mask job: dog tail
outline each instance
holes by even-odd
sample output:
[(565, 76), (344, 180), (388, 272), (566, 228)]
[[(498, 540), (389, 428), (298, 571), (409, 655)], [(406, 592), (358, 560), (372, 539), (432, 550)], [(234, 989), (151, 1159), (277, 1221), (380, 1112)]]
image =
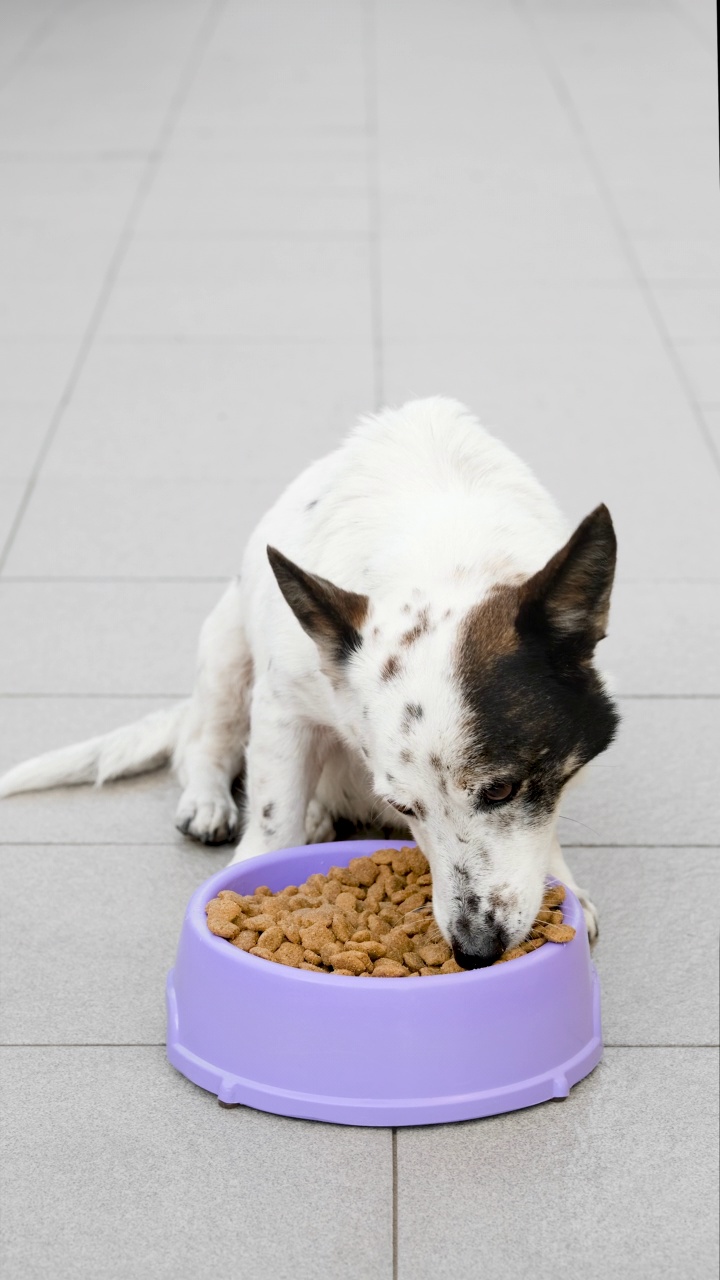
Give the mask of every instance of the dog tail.
[(0, 777), (0, 798), (21, 792), (45, 789), (61, 785), (92, 783), (99, 785), (108, 780), (126, 777), (157, 769), (170, 762), (191, 703), (187, 700), (170, 708), (151, 713), (139, 721), (94, 738), (41, 755), (19, 765)]

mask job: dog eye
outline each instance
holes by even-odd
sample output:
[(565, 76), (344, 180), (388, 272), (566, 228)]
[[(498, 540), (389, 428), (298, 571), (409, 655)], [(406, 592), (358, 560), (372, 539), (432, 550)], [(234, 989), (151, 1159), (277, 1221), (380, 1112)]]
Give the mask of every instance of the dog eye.
[(415, 818), (415, 812), (410, 808), (403, 806), (398, 803), (393, 801), (388, 802), (399, 812), (406, 817)]
[(492, 804), (498, 804), (513, 798), (519, 787), (520, 783), (500, 782), (496, 782), (488, 785), (481, 790), (480, 794), (480, 798), (483, 803)]

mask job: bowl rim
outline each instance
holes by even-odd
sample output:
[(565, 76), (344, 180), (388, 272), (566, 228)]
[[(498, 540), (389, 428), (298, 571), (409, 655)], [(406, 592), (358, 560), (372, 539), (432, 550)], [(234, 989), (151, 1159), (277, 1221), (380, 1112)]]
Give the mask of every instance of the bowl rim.
[[(362, 846), (354, 856), (367, 856), (367, 849), (417, 847), (413, 840), (366, 840), (362, 841), (339, 841), (288, 847), (265, 853), (238, 863), (231, 863), (198, 886), (188, 904), (184, 921), (203, 942), (232, 963), (251, 966), (251, 972), (259, 965), (267, 966), (271, 963), (258, 956), (253, 956), (213, 933), (208, 929), (205, 904), (219, 892), (240, 868), (267, 868), (286, 861), (288, 855), (297, 855), (298, 859), (312, 850), (345, 850), (350, 846)], [(556, 877), (546, 876), (545, 885), (562, 884), (566, 891), (566, 902), (572, 913), (572, 922), (577, 937), (562, 945), (545, 945), (511, 962), (516, 976), (520, 965), (522, 972), (528, 972), (528, 965), (558, 963), (566, 950), (576, 945), (580, 928), (584, 921), (579, 901), (570, 888)], [(321, 982), (341, 983), (350, 988), (358, 987), (357, 977), (328, 973), (317, 974), (287, 965), (274, 964), (271, 969), (278, 980)], [(471, 981), (506, 980), (505, 965), (491, 965), (461, 973), (432, 975), (436, 981), (462, 980)], [(397, 989), (398, 984), (406, 984), (405, 975), (394, 978), (384, 978), (369, 987), (365, 983), (362, 989), (384, 988)], [(411, 983), (411, 990), (417, 990), (419, 984)], [(498, 974), (493, 972), (497, 966)]]

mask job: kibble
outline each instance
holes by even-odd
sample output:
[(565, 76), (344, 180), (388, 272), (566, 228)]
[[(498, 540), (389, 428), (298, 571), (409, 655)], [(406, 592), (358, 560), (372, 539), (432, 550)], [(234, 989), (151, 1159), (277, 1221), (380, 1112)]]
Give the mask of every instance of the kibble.
[[(274, 894), (266, 885), (247, 895), (224, 889), (206, 907), (208, 929), (241, 950), (267, 961), (312, 972), (354, 977), (424, 977), (462, 972), (432, 915), (432, 882), (427, 860), (418, 848), (407, 847), (400, 849), (381, 849), (370, 855), (351, 859), (347, 867), (331, 867), (327, 875), (315, 873), (299, 886), (291, 885)], [(564, 886), (557, 884), (548, 886), (528, 938), (506, 951), (495, 963), (512, 962), (548, 943), (565, 944), (575, 936), (575, 929), (563, 922)]]

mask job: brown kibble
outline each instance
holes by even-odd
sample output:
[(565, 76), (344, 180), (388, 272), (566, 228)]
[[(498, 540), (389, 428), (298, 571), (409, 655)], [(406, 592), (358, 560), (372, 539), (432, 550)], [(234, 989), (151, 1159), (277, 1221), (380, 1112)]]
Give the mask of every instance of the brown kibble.
[(401, 928), (394, 928), (382, 937), (382, 941), (386, 949), (386, 956), (398, 962), (402, 962), (403, 955), (407, 948), (407, 936)]
[(392, 868), (396, 875), (402, 876), (412, 869), (412, 861), (409, 855), (411, 851), (408, 847), (404, 847), (399, 850), (394, 851), (392, 859)]
[(256, 946), (258, 939), (258, 935), (254, 930), (244, 929), (239, 932), (232, 940), (232, 944), (242, 950), (249, 951)]
[(375, 961), (386, 956), (386, 948), (382, 942), (372, 940), (366, 941), (356, 941), (346, 944), (347, 948), (353, 947), (358, 950), (364, 951), (371, 960)]
[(384, 849), (382, 850), (378, 850), (370, 855), (370, 859), (378, 866), (388, 865), (392, 863), (392, 859), (396, 851), (392, 849)]
[[(233, 890), (222, 890), (205, 906), (209, 930), (247, 953), (266, 960), (309, 971), (354, 976), (430, 976), (462, 972), (432, 914), (432, 883), (428, 862), (420, 851), (407, 845), (400, 850), (388, 849), (352, 859), (347, 867), (331, 867), (327, 875), (313, 872), (301, 886), (289, 885), (274, 893), (265, 885), (245, 896)], [(494, 963), (505, 963), (533, 952), (547, 942), (566, 943), (575, 936), (575, 930), (563, 922), (564, 885), (559, 884), (546, 887), (542, 904), (527, 939), (507, 951)]]
[(242, 913), (241, 909), (233, 899), (219, 897), (210, 901), (205, 908), (207, 915), (219, 920), (232, 920)]
[(422, 892), (414, 893), (407, 897), (402, 905), (402, 911), (406, 915), (424, 906), (426, 898), (426, 895)]
[[(423, 880), (419, 882), (430, 883), (429, 872), (429, 864), (427, 859), (420, 849), (416, 847), (409, 847), (405, 850), (412, 872), (419, 877), (423, 877)], [(427, 880), (424, 880), (425, 876), (429, 876)]]
[(372, 971), (372, 977), (403, 977), (409, 975), (409, 970), (401, 963), (385, 957), (376, 961)]
[(344, 952), (344, 945), (336, 940), (332, 940), (322, 946), (320, 954), (323, 965), (331, 966), (333, 962), (333, 958), (339, 952)]
[(208, 927), (215, 935), (231, 941), (240, 933), (240, 926), (231, 921), (220, 919), (208, 914)]
[(545, 938), (541, 937), (539, 938), (532, 938), (528, 939), (521, 944), (520, 944), (524, 952), (529, 953), (545, 944)]
[(427, 943), (417, 948), (419, 954), (424, 961), (427, 967), (432, 967), (441, 965), (452, 957), (452, 950), (448, 944), (443, 940), (442, 942), (432, 943)]
[(553, 923), (544, 925), (543, 928), (544, 934), (548, 941), (555, 943), (566, 943), (572, 940), (575, 936), (575, 929), (571, 926), (564, 924), (558, 925)]
[(285, 913), (278, 918), (278, 924), (282, 929), (287, 940), (292, 943), (297, 945), (300, 941), (300, 928), (297, 919), (288, 913)]
[(333, 916), (332, 921), (332, 928), (337, 939), (344, 942), (350, 938), (352, 930), (351, 930), (347, 915), (341, 911), (336, 911)]
[(277, 925), (273, 925), (261, 932), (258, 942), (258, 947), (263, 948), (274, 953), (285, 940), (283, 930)]
[(368, 857), (359, 857), (350, 860), (349, 864), (349, 869), (354, 875), (358, 884), (361, 886), (370, 887), (375, 881), (378, 874), (378, 866)]
[(269, 960), (274, 962), (275, 958), (274, 952), (260, 946), (256, 946), (250, 949), (249, 954), (253, 955), (265, 960)]
[(288, 941), (282, 943), (274, 952), (274, 960), (278, 963), (294, 967), (298, 967), (304, 955), (302, 946), (296, 945)]
[(564, 902), (566, 894), (563, 884), (556, 884), (546, 888), (543, 897), (543, 907), (552, 909), (559, 906)]
[(301, 939), (303, 946), (322, 953), (322, 948), (329, 942), (336, 941), (328, 928), (321, 923), (316, 923), (300, 929)]
[(275, 919), (273, 915), (263, 912), (262, 914), (250, 915), (248, 919), (252, 921), (251, 927), (256, 928), (260, 931), (272, 927), (275, 923)]
[(343, 950), (334, 956), (332, 962), (334, 969), (341, 968), (339, 969), (348, 970), (353, 974), (358, 974), (371, 968), (371, 962), (368, 956), (364, 952), (358, 951), (347, 951)]

